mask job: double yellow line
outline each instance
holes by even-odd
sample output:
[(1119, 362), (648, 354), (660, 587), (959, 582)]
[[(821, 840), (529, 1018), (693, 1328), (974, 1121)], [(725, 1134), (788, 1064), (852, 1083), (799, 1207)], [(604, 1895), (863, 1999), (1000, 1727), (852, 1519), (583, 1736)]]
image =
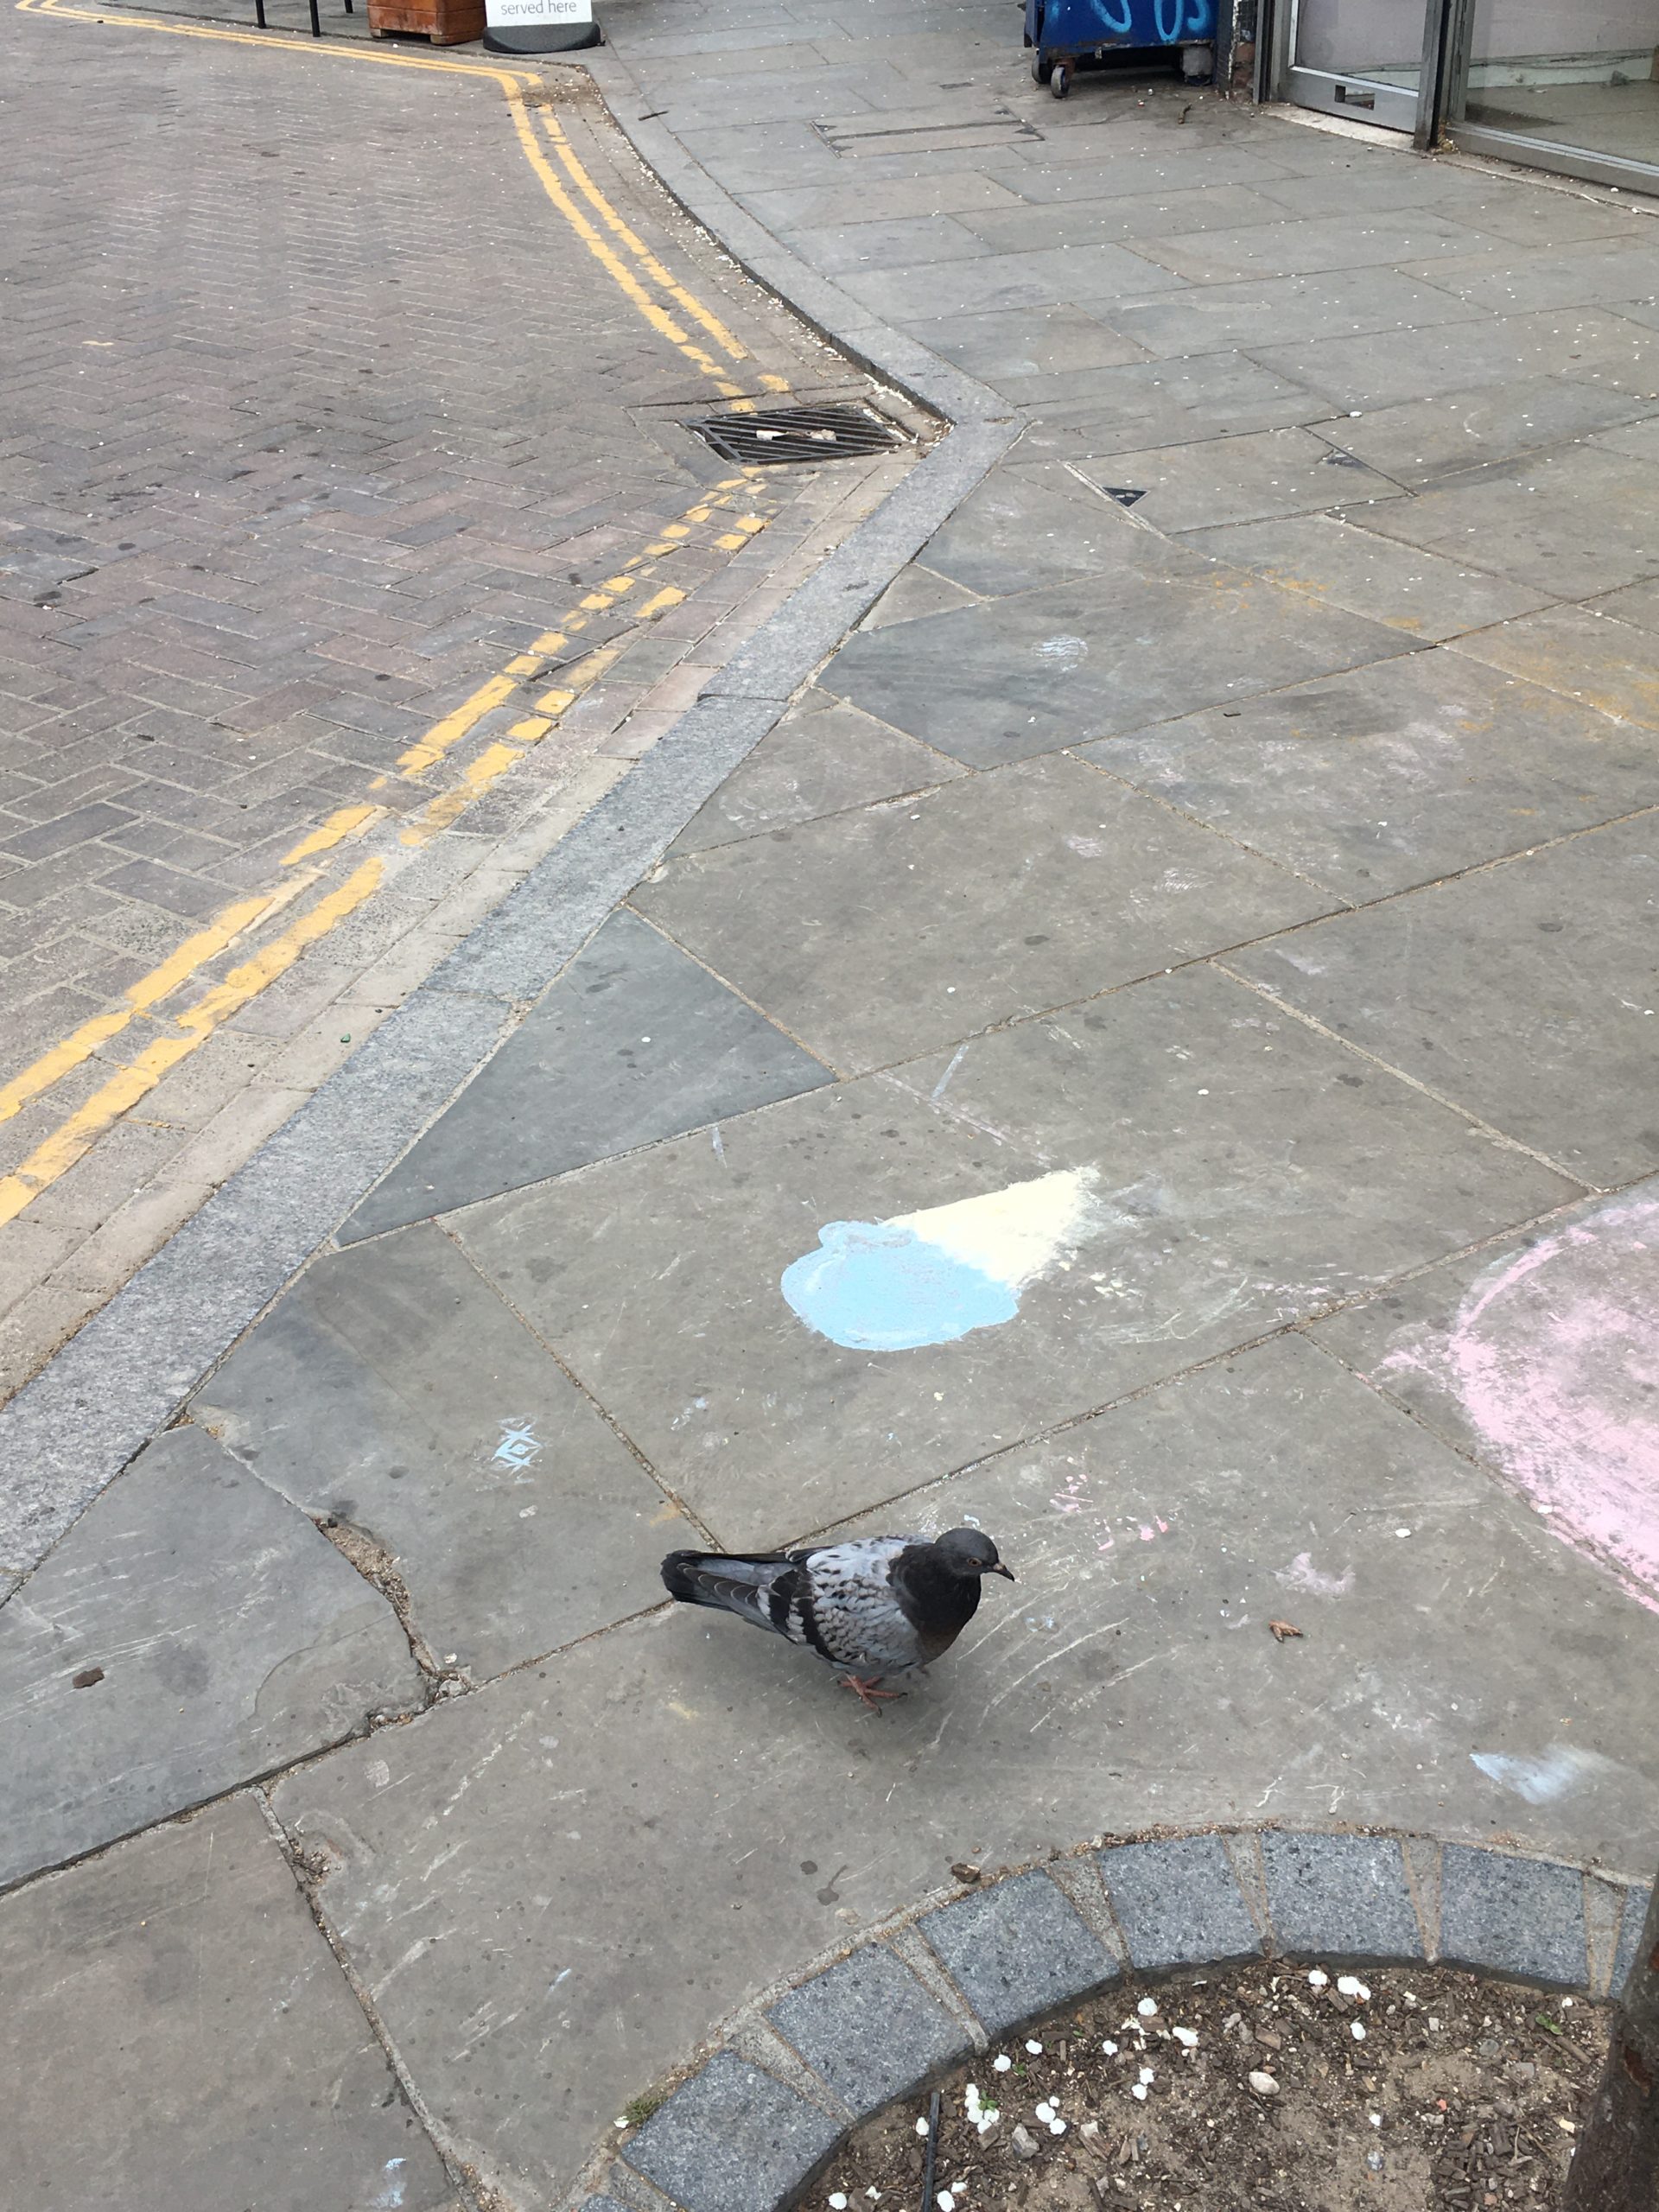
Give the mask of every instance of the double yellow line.
[[(168, 35), (486, 79), (503, 92), (520, 148), (553, 206), (653, 331), (679, 351), (738, 409), (753, 407), (733, 372), (753, 356), (725, 323), (681, 285), (599, 190), (556, 118), (524, 96), (543, 80), (490, 65), (371, 50), (122, 14), (118, 24)], [(372, 855), (260, 949), (171, 1019), (175, 1033), (157, 1038), (102, 1084), (0, 1182), (0, 1225), (16, 1217), (169, 1072), (377, 892), (386, 877), (386, 861)], [(125, 994), (120, 1004), (79, 1027), (0, 1088), (0, 1124), (11, 1119), (199, 974), (204, 966), (276, 914), (316, 880), (315, 858), (368, 834), (388, 813), (372, 802), (338, 810), (283, 855), (281, 868), (300, 871), (287, 884), (229, 905)], [(441, 764), (489, 715), (545, 674), (595, 615), (631, 597), (653, 570), (747, 487), (747, 474), (722, 481), (486, 682), (399, 756), (400, 776), (418, 780)], [(624, 650), (611, 643), (558, 670), (559, 681), (402, 826), (400, 842), (410, 848), (425, 844), (527, 755)], [(111, 19), (64, 0), (16, 0), (21, 10), (99, 24)], [(636, 625), (650, 622), (686, 597), (678, 588), (665, 584), (632, 607)], [(738, 550), (767, 518), (746, 512), (713, 542), (725, 550)], [(751, 372), (751, 386), (786, 392), (786, 378)], [(538, 117), (558, 168), (544, 149), (533, 117)]]

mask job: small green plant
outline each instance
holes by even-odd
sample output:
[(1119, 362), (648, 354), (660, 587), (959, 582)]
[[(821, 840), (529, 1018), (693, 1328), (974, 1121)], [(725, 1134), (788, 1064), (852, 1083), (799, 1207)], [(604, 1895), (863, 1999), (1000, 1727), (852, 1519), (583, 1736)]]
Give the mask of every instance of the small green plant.
[(654, 2113), (665, 2101), (665, 2092), (651, 2090), (636, 2096), (624, 2106), (624, 2115), (630, 2127), (641, 2126)]

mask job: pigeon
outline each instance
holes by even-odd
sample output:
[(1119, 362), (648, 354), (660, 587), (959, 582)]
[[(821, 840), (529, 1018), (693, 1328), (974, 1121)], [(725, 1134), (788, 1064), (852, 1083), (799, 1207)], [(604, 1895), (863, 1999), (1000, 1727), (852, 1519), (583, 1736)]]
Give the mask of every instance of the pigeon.
[(874, 1711), (877, 1700), (902, 1696), (904, 1692), (878, 1687), (886, 1678), (915, 1676), (951, 1645), (979, 1606), (982, 1576), (990, 1573), (1014, 1580), (990, 1538), (974, 1528), (951, 1529), (934, 1541), (918, 1535), (861, 1538), (768, 1554), (734, 1555), (676, 1550), (663, 1560), (662, 1579), (671, 1597), (682, 1602), (723, 1609), (814, 1650), (842, 1672), (838, 1679)]

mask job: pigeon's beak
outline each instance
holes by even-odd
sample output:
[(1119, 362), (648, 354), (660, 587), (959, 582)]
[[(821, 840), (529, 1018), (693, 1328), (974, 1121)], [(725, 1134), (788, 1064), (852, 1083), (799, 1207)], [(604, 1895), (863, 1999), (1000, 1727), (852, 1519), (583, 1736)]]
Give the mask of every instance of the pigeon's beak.
[(995, 1573), (1012, 1582), (1015, 1580), (1011, 1570), (1005, 1564), (999, 1561), (986, 1571)]

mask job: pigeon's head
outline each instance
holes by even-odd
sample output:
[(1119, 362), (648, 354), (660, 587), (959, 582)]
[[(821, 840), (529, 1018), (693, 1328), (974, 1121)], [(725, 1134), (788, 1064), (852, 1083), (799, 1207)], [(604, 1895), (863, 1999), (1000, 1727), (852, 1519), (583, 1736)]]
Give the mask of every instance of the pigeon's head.
[(995, 1541), (977, 1529), (964, 1527), (948, 1530), (937, 1540), (935, 1550), (949, 1573), (964, 1579), (976, 1579), (987, 1573), (995, 1573), (1013, 1581), (1012, 1571), (1001, 1561)]

